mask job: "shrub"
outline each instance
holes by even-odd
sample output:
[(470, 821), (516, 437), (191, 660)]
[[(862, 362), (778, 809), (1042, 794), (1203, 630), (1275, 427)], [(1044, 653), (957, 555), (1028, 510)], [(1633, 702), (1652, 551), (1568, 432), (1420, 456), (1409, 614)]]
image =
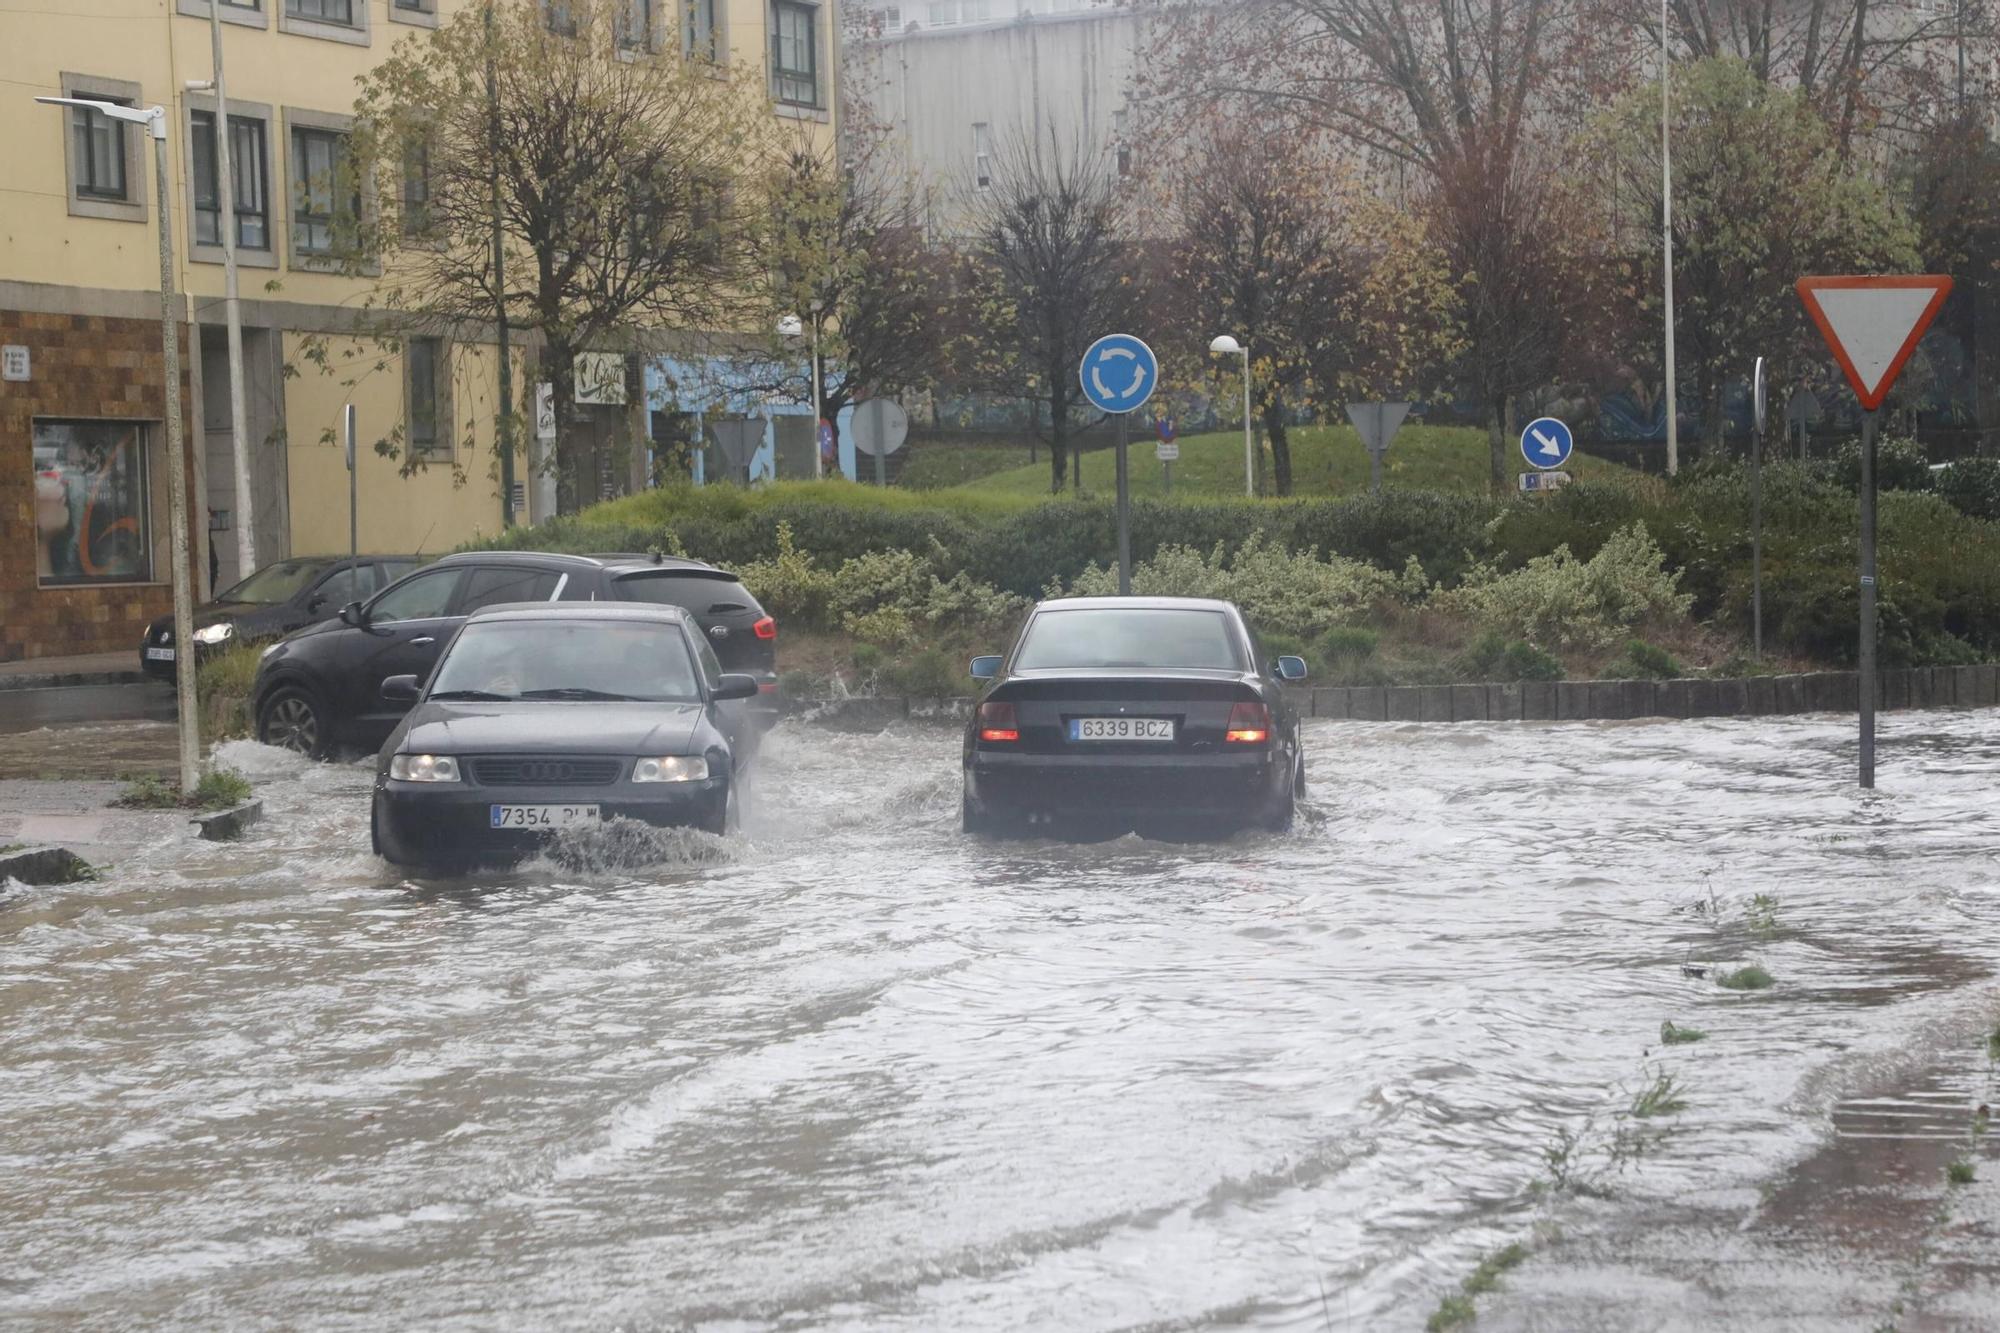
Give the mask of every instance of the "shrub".
[[(1926, 454), (1921, 444), (1913, 438), (1902, 436), (1883, 436), (1877, 438), (1875, 475), (1877, 490), (1927, 491), (1933, 487)], [(1858, 493), (1860, 486), (1861, 456), (1860, 439), (1844, 440), (1834, 455), (1832, 477), (1848, 491)]]
[(196, 684), (203, 735), (211, 741), (248, 737), (252, 734), (251, 692), (263, 645), (240, 643), (199, 663)]
[(1989, 520), (2000, 520), (2000, 458), (1971, 458), (1954, 462), (1934, 475), (1935, 492), (1968, 517)]
[(744, 584), (769, 614), (781, 620), (821, 629), (829, 628), (833, 615), (834, 577), (797, 546), (790, 523), (781, 522), (775, 531), (777, 550), (772, 559), (741, 564), (736, 571)]
[(1488, 630), (1475, 638), (1460, 655), (1455, 665), (1459, 676), (1476, 680), (1508, 682), (1558, 680), (1565, 675), (1562, 663), (1551, 655), (1522, 640), (1507, 640), (1500, 632)]
[(932, 647), (913, 654), (889, 658), (877, 670), (877, 687), (880, 692), (919, 697), (953, 697), (968, 693), (970, 683), (964, 672), (963, 663)]
[(1644, 679), (1675, 679), (1683, 674), (1681, 666), (1670, 653), (1641, 639), (1630, 639), (1623, 653), (1606, 665), (1600, 674), (1601, 679), (1637, 680)]
[(1460, 588), (1433, 595), (1432, 606), (1469, 615), (1479, 624), (1543, 645), (1574, 647), (1608, 647), (1623, 634), (1643, 625), (1686, 617), (1693, 599), (1678, 590), (1678, 576), (1665, 570), (1663, 555), (1641, 523), (1616, 532), (1590, 560), (1577, 560), (1565, 545), (1550, 555), (1532, 558), (1522, 570), (1500, 575), (1489, 566), (1474, 569)]
[[(1212, 597), (1234, 601), (1260, 633), (1279, 633), (1305, 637), (1319, 634), (1338, 624), (1353, 623), (1396, 596), (1397, 579), (1387, 572), (1359, 562), (1336, 557), (1322, 560), (1312, 548), (1295, 555), (1253, 533), (1230, 558), (1219, 545), (1205, 555), (1185, 545), (1163, 548), (1154, 559), (1134, 566), (1131, 585), (1134, 594)], [(1077, 578), (1071, 590), (1075, 595), (1105, 595), (1117, 592), (1117, 570), (1093, 565)]]

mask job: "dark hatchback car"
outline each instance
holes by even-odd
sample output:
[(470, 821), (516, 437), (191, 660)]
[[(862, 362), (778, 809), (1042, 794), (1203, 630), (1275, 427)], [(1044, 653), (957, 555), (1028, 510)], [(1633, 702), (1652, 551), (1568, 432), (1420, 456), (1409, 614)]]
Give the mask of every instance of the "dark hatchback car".
[(400, 674), (426, 679), (450, 637), (468, 616), (490, 606), (524, 602), (634, 602), (686, 608), (726, 670), (751, 674), (758, 679), (764, 703), (751, 712), (765, 723), (775, 718), (775, 624), (733, 574), (693, 560), (639, 555), (589, 556), (531, 552), (468, 552), (443, 557), (366, 601), (344, 606), (336, 619), (297, 632), (266, 651), (253, 686), (253, 715), (259, 740), (322, 758), (342, 746), (376, 749), (408, 708), (407, 701), (383, 698), (382, 681)]
[[(194, 610), (193, 625), (198, 658), (235, 644), (276, 638), (307, 625), (334, 617), (346, 603), (368, 597), (422, 564), (417, 556), (364, 555), (356, 557), (296, 557), (270, 563)], [(173, 679), (177, 655), (171, 614), (153, 620), (140, 648), (141, 666), (146, 673), (162, 679)]]
[(623, 604), (542, 603), (491, 608), (474, 615), (454, 634), (427, 688), (412, 673), (390, 677), (383, 690), (411, 707), (378, 754), (370, 833), (376, 853), (399, 865), (449, 870), (472, 862), (517, 859), (534, 851), (553, 833), (619, 817), (726, 833), (740, 811), (740, 784), (758, 733), (743, 704), (758, 695), (758, 680), (745, 673), (725, 673), (692, 615), (678, 607)]
[(1050, 600), (1034, 608), (1008, 656), (975, 659), (973, 676), (993, 682), (978, 703), (964, 739), (962, 819), (967, 832), (997, 834), (1070, 827), (1176, 833), (1220, 823), (1288, 828), (1305, 782), (1298, 716), (1282, 685), (1305, 676), (1305, 662), (1295, 657), (1268, 658), (1233, 603), (1195, 598), (1106, 597)]

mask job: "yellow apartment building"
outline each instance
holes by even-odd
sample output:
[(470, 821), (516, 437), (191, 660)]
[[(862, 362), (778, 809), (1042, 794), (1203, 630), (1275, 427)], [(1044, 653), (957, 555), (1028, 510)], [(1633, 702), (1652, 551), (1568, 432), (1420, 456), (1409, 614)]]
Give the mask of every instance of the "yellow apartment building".
[[(416, 40), (482, 0), (0, 0), (0, 387), (0, 660), (136, 648), (146, 623), (170, 607), (158, 242), (152, 145), (143, 126), (119, 124), (86, 109), (36, 104), (38, 94), (166, 106), (175, 275), (183, 319), (184, 405), (197, 588), (224, 588), (237, 579), (235, 498), (213, 94), (188, 87), (212, 79), (210, 3), (222, 17), (257, 559), (345, 551), (349, 543), (349, 476), (337, 429), (346, 403), (357, 408), (358, 543), (363, 552), (440, 552), (503, 525), (503, 501), (528, 518), (528, 486), (503, 499), (493, 447), (498, 399), (497, 348), (413, 338), (391, 353), (360, 333), (372, 283), (331, 263), (327, 164), (342, 151), (360, 76), (400, 41)], [(838, 39), (833, 0), (621, 0), (624, 22), (662, 57), (709, 33), (737, 67), (767, 72), (774, 115), (833, 129)], [(590, 409), (644, 434), (643, 378), (632, 364), (628, 404)], [(391, 436), (427, 464), (411, 476), (371, 445)], [(515, 386), (533, 374), (533, 349), (515, 350)], [(500, 5), (543, 4), (562, 23), (563, 0), (493, 0)], [(337, 369), (321, 372), (307, 349), (323, 349)]]

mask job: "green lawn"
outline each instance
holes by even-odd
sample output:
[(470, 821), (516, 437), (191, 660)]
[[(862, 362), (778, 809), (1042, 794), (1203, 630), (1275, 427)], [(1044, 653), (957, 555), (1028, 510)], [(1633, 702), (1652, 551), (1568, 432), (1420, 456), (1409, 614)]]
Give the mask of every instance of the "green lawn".
[[(1398, 433), (1384, 461), (1384, 486), (1395, 488), (1485, 491), (1488, 476), (1487, 435), (1479, 428), (1409, 425)], [(1369, 488), (1370, 460), (1352, 427), (1301, 427), (1290, 431), (1295, 496), (1351, 495)], [(1180, 459), (1172, 465), (1174, 495), (1242, 495), (1244, 490), (1243, 438), (1239, 430), (1182, 437)], [(1035, 465), (1014, 467), (967, 483), (955, 489), (996, 494), (1047, 495), (1050, 475), (1046, 458)], [(1155, 438), (1149, 429), (1142, 438), (1136, 432), (1130, 446), (1132, 493), (1157, 496), (1164, 490), (1163, 465), (1154, 458)], [(1115, 451), (1103, 448), (1083, 455), (1081, 479), (1084, 492), (1109, 494), (1115, 487)], [(1566, 468), (1572, 475), (1602, 477), (1626, 469), (1577, 454)], [(1515, 450), (1509, 450), (1509, 474), (1528, 470)], [(1266, 486), (1270, 487), (1267, 445)]]
[[(900, 485), (911, 489), (932, 490), (959, 486), (1027, 464), (1028, 448), (1021, 444), (961, 444), (926, 441), (910, 445), (911, 454), (901, 474)], [(871, 464), (864, 459), (861, 476), (865, 479), (872, 478)]]

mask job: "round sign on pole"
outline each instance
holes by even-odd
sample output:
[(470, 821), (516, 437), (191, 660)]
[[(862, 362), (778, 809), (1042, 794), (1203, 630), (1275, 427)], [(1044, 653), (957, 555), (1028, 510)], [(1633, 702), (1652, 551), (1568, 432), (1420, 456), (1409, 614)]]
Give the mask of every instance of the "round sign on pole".
[(866, 455), (893, 454), (904, 445), (908, 432), (908, 418), (904, 409), (896, 401), (886, 398), (874, 398), (859, 404), (855, 409), (850, 426), (857, 450)]
[(1766, 429), (1768, 411), (1767, 384), (1765, 370), (1765, 359), (1759, 355), (1755, 362), (1753, 381), (1753, 406), (1754, 428), (1760, 434)]
[(1520, 441), (1521, 454), (1530, 466), (1543, 469), (1558, 468), (1568, 461), (1572, 454), (1574, 446), (1571, 430), (1560, 420), (1550, 417), (1542, 417), (1530, 422), (1523, 430)]
[(1144, 341), (1131, 335), (1110, 334), (1095, 341), (1080, 360), (1079, 377), (1085, 397), (1100, 410), (1112, 414), (1124, 414), (1139, 409), (1151, 396), (1158, 382), (1158, 360)]
[(1156, 420), (1156, 431), (1162, 444), (1173, 445), (1177, 437), (1177, 427), (1175, 417), (1164, 417)]

